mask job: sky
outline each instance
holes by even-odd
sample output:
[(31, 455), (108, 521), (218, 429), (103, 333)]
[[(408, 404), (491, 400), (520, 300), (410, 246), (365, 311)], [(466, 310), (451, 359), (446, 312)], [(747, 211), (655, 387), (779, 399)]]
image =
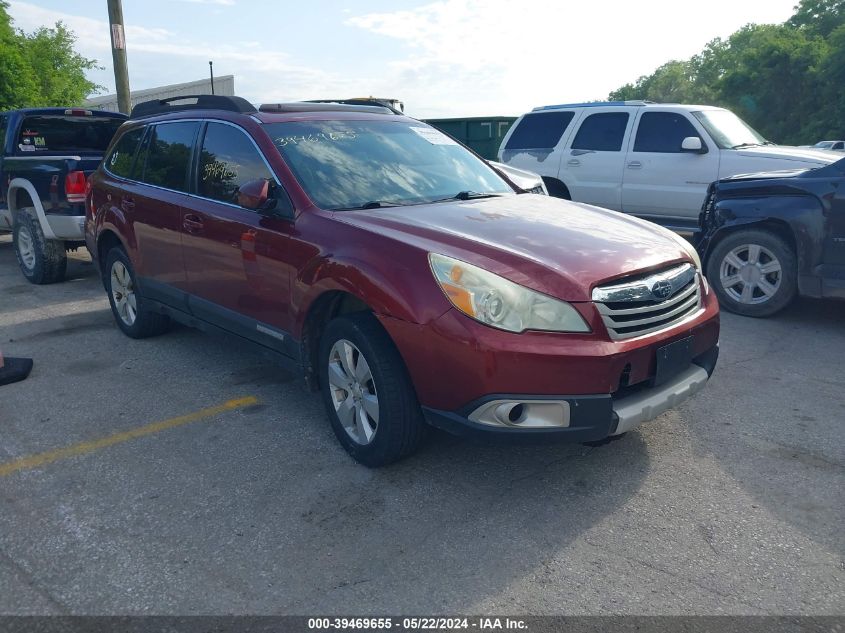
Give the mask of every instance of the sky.
[[(133, 91), (207, 78), (209, 60), (213, 60), (215, 76), (234, 74), (236, 93), (254, 103), (369, 96), (397, 98), (405, 102), (406, 113), (419, 118), (518, 115), (540, 105), (605, 99), (609, 92), (650, 72), (668, 60), (689, 58), (715, 37), (726, 37), (747, 23), (778, 23), (792, 15), (795, 0), (332, 0), (123, 0), (130, 85)], [(9, 0), (9, 12), (16, 27), (29, 31), (61, 20), (78, 35), (77, 51), (97, 60), (104, 69), (90, 72), (89, 78), (114, 93), (114, 83), (106, 0)]]

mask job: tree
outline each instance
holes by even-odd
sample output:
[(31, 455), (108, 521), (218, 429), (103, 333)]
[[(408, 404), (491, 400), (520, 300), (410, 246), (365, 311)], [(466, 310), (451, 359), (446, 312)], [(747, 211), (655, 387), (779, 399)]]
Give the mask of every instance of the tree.
[(781, 25), (747, 25), (724, 40), (717, 38), (708, 43), (700, 53), (685, 61), (672, 60), (645, 76), (610, 93), (609, 99), (642, 99), (718, 105), (734, 110), (767, 137), (782, 143), (810, 143), (824, 137), (842, 138), (845, 133), (845, 93), (841, 88), (845, 79), (845, 0), (801, 0), (792, 17)]
[(76, 36), (60, 22), (53, 28), (42, 27), (30, 34), (14, 29), (5, 0), (0, 0), (0, 110), (27, 107), (67, 106), (81, 104), (87, 96), (103, 89), (87, 79), (85, 73), (97, 67), (97, 62), (79, 55), (74, 49)]

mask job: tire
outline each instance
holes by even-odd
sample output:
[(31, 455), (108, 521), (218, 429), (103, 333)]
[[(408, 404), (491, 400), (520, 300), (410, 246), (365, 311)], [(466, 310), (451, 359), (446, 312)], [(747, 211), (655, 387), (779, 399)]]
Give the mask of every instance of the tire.
[(145, 304), (144, 300), (138, 291), (134, 270), (128, 257), (122, 248), (117, 247), (110, 250), (106, 257), (106, 265), (104, 269), (105, 285), (114, 318), (119, 328), (129, 337), (139, 339), (155, 336), (166, 332), (170, 326), (170, 319), (166, 316), (150, 310)]
[(13, 230), (13, 239), (15, 254), (23, 276), (32, 283), (41, 285), (59, 282), (65, 279), (67, 263), (65, 245), (63, 241), (45, 239), (35, 208), (22, 208), (16, 213)]
[(733, 232), (716, 244), (708, 258), (707, 277), (724, 309), (741, 315), (753, 317), (764, 317), (772, 315), (786, 307), (794, 298), (797, 292), (797, 265), (796, 256), (791, 247), (778, 235), (762, 229), (748, 229)]
[[(331, 321), (326, 328), (320, 341), (319, 364), (321, 389), (328, 417), (339, 441), (355, 460), (368, 467), (380, 467), (394, 462), (415, 452), (421, 443), (426, 426), (419, 403), (402, 359), (385, 330), (372, 314), (362, 312), (339, 317)], [(346, 366), (361, 373), (359, 380), (354, 371), (346, 371)], [(351, 352), (345, 363), (341, 360), (346, 352)], [(350, 412), (348, 416), (342, 416), (342, 410)]]

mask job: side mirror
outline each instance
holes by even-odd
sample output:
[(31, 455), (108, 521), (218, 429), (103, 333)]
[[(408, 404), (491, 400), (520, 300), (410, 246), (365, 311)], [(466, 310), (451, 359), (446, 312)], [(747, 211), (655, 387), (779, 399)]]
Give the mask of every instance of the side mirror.
[(269, 181), (265, 179), (256, 179), (245, 183), (238, 189), (237, 198), (239, 205), (248, 209), (259, 210), (263, 209), (269, 200)]
[(703, 145), (700, 137), (697, 136), (685, 137), (682, 142), (681, 151), (687, 153), (706, 153), (707, 149)]

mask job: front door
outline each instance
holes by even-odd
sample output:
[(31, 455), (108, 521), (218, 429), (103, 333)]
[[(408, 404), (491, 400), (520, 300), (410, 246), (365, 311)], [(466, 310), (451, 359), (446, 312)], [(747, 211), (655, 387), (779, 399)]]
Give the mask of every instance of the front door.
[(288, 335), (292, 328), (289, 301), (290, 284), (289, 235), (294, 226), (291, 221), (262, 214), (238, 204), (238, 190), (241, 185), (257, 179), (267, 179), (280, 189), (273, 173), (249, 135), (239, 127), (221, 122), (209, 122), (201, 139), (194, 195), (182, 215), (183, 251), (191, 296), (189, 300), (192, 312), (207, 321), (280, 351), (286, 351), (293, 342)]
[[(622, 185), (622, 208), (625, 212), (647, 217), (654, 216), (659, 222), (670, 223), (674, 220), (691, 223), (696, 221), (705, 197), (708, 185), (718, 178), (719, 162), (719, 150), (701, 129), (682, 112), (648, 110), (640, 114), (634, 132), (634, 141), (627, 154)], [(688, 137), (698, 137), (708, 153), (690, 153), (681, 151), (683, 140)]]

